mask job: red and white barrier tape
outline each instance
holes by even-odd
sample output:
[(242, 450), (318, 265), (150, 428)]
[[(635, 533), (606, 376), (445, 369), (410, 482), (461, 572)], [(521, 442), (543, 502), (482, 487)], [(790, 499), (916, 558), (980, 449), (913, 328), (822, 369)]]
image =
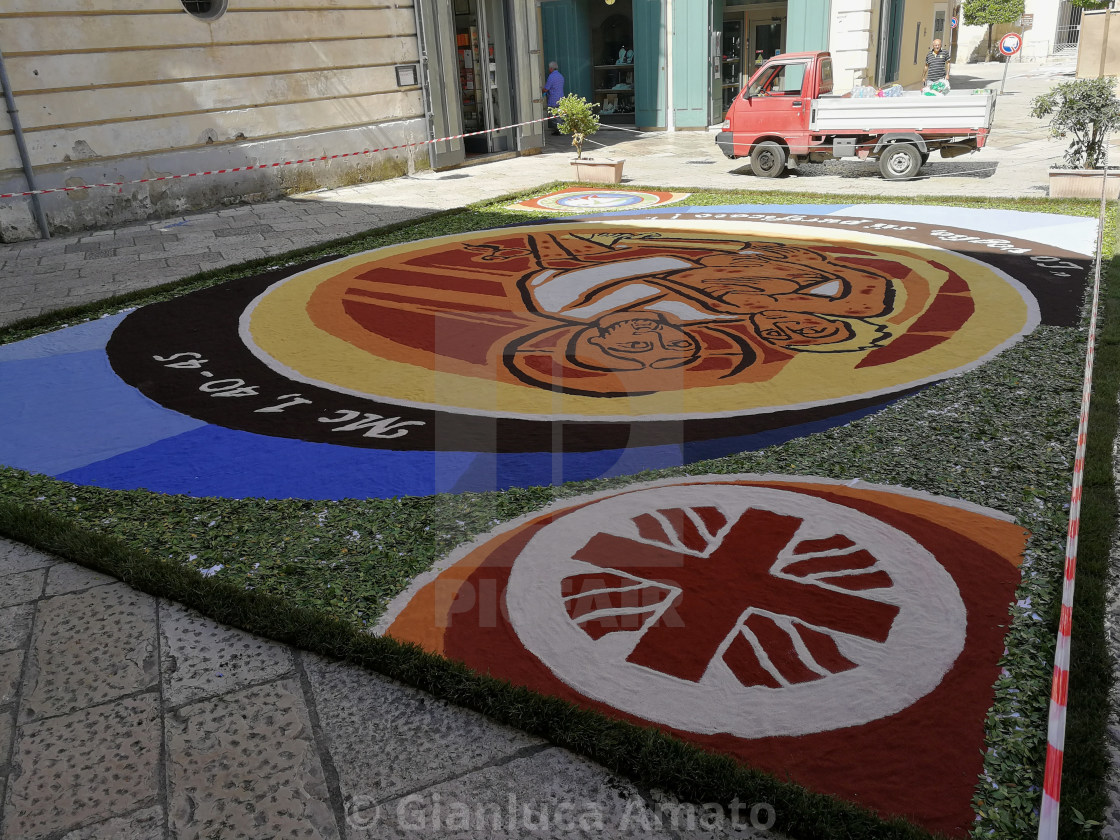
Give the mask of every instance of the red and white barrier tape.
[[(1102, 249), (1100, 245), (1101, 230), (1098, 234), (1097, 267), (1094, 280), (1083, 385), (1083, 390), (1074, 465), (1061, 606), (1048, 719), (1047, 749), (1038, 836), (1039, 840), (1056, 840), (1057, 836), (1068, 695), (1073, 602), (1089, 411), (1090, 406), (1101, 274)], [(1103, 229), (1103, 212), (1097, 224)]]
[(511, 129), (548, 121), (550, 116), (497, 128), (465, 133), (446, 137), (367, 150), (302, 159), (188, 173), (139, 179), (124, 181), (53, 188), (4, 194), (0, 194), (0, 199), (5, 199), (55, 193), (85, 190), (181, 179), (200, 176), (224, 174), (254, 170), (284, 167), (299, 164), (327, 161), (349, 157), (420, 146)]

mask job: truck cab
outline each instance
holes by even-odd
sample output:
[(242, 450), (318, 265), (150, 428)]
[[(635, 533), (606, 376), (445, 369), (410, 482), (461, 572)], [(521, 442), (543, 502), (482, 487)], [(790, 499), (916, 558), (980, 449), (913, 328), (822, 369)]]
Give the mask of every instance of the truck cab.
[(831, 94), (833, 88), (832, 61), (829, 52), (788, 53), (771, 59), (756, 72), (731, 105), (725, 119), (725, 128), (716, 138), (717, 145), (730, 157), (747, 157), (754, 148), (769, 142), (781, 145), (787, 155), (809, 154), (810, 148), (810, 111), (812, 100), (820, 96)]

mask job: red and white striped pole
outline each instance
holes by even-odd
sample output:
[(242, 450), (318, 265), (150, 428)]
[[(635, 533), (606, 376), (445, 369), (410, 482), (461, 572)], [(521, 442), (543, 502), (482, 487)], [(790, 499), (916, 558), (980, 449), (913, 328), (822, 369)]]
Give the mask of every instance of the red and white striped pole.
[(180, 179), (193, 177), (233, 173), (332, 160), (381, 152), (416, 147), (456, 139), (511, 129), (547, 121), (550, 117), (546, 117), (497, 128), (465, 133), (446, 137), (403, 144), (388, 147), (302, 159), (252, 165), (224, 169), (212, 170), (115, 182), (32, 190), (14, 193), (0, 194), (0, 199), (6, 199), (42, 195), (52, 193), (78, 191)]
[[(1098, 223), (1096, 260), (1083, 384), (1083, 390), (1074, 465), (1066, 548), (1059, 627), (1057, 637), (1047, 731), (1047, 751), (1039, 825), (1038, 840), (1056, 840), (1058, 833), (1062, 767), (1064, 755), (1065, 733), (1069, 683), (1073, 604), (1089, 410), (1091, 394), (1103, 252), (1103, 237), (1105, 198), (1103, 189)], [(1107, 135), (1103, 143), (1107, 155)]]

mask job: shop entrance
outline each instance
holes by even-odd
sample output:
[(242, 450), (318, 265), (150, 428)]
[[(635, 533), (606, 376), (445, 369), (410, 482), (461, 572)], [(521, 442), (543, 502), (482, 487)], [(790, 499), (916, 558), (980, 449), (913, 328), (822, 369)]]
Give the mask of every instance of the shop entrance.
[(612, 5), (593, 8), (591, 20), (591, 56), (593, 64), (594, 101), (598, 102), (600, 121), (607, 123), (633, 123), (635, 107), (635, 49), (631, 0), (617, 0)]
[[(463, 133), (495, 129), (514, 123), (512, 115), (510, 52), (502, 0), (454, 0), (454, 22)], [(512, 129), (463, 138), (467, 156), (507, 152), (516, 148)]]

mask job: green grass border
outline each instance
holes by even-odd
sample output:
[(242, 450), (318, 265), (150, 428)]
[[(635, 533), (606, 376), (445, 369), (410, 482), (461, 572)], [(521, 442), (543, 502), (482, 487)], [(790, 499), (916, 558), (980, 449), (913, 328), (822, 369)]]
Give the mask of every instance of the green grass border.
[[(230, 625), (379, 672), (588, 756), (611, 770), (697, 802), (765, 801), (776, 807), (776, 829), (804, 838), (863, 837), (872, 838), (931, 837), (928, 832), (900, 819), (885, 821), (857, 806), (783, 782), (655, 730), (639, 727), (469, 671), (464, 667), (410, 645), (368, 635), (346, 623), (287, 603), (279, 597), (248, 592), (226, 583), (199, 577), (195, 571), (153, 559), (109, 537), (83, 531), (57, 516), (0, 500), (0, 533), (112, 575), (147, 593), (176, 600)], [(1083, 504), (1065, 776), (1063, 787), (1062, 836), (1085, 837), (1085, 825), (1071, 819), (1074, 807), (1091, 822), (1101, 820), (1107, 801), (1105, 778), (1109, 768), (1106, 746), (1111, 663), (1103, 621), (1116, 501), (1110, 451), (1117, 427), (1116, 398), (1120, 383), (1120, 266), (1113, 266), (1103, 289)], [(405, 239), (422, 238), (424, 226), (453, 215), (473, 212), (471, 230), (565, 215), (502, 211), (510, 202), (569, 183), (557, 183), (454, 209), (435, 212), (370, 231), (220, 269), (205, 271), (171, 283), (17, 321), (0, 329), (0, 344), (15, 340), (73, 321), (170, 297), (288, 262), (379, 247), (407, 228)], [(899, 204), (899, 200), (862, 196), (691, 190), (694, 198), (763, 204)], [(1059, 213), (1096, 215), (1093, 201), (925, 197), (904, 202)]]
[(704, 751), (652, 727), (641, 727), (470, 670), (464, 665), (424, 651), (419, 646), (361, 632), (349, 624), (288, 603), (279, 597), (252, 593), (223, 582), (201, 577), (191, 569), (156, 561), (106, 536), (84, 532), (57, 516), (0, 500), (0, 534), (110, 575), (143, 592), (184, 604), (219, 622), (327, 657), (373, 670), (593, 759), (608, 769), (649, 786), (669, 790), (690, 801), (730, 803), (736, 796), (744, 803), (770, 803), (778, 820), (773, 828), (809, 840), (833, 840), (839, 836), (880, 840), (927, 840), (934, 835), (901, 819), (885, 820), (856, 805), (814, 792), (737, 763), (732, 758)]

